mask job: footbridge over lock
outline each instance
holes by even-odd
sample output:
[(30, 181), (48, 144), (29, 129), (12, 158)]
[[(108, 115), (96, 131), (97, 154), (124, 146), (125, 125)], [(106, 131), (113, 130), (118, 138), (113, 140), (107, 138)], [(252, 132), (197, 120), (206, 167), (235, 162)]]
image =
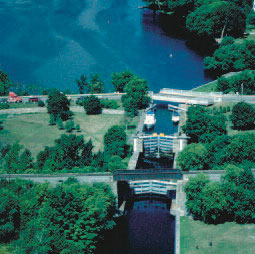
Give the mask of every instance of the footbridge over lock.
[(143, 180), (139, 181), (130, 181), (129, 184), (130, 187), (133, 191), (134, 195), (137, 195), (152, 194), (164, 195), (168, 196), (168, 192), (174, 190), (176, 190), (177, 182), (172, 181), (152, 180)]
[(118, 207), (119, 207), (121, 211), (124, 211), (127, 202), (135, 197), (146, 196), (152, 196), (156, 195), (166, 199), (170, 199), (175, 195), (178, 185), (177, 181), (184, 179), (181, 171), (177, 169), (138, 169), (136, 170), (118, 170), (113, 173), (113, 179), (117, 184)]

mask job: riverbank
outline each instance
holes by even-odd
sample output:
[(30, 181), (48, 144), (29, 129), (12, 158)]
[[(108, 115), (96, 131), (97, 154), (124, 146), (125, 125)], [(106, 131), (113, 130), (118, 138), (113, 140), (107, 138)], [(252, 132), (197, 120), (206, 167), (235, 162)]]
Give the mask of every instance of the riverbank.
[(223, 224), (213, 225), (208, 225), (204, 223), (199, 221), (195, 221), (187, 217), (181, 217), (181, 254), (213, 254), (217, 253), (222, 254), (222, 253), (227, 254), (254, 254), (255, 244), (254, 238), (255, 232), (255, 225), (253, 224), (240, 225), (232, 222), (228, 222)]

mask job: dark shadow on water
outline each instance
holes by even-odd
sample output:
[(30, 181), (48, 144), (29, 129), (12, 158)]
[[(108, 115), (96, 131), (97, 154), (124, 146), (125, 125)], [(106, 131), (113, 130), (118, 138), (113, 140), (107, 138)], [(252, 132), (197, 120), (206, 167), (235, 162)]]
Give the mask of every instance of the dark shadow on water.
[(149, 197), (137, 197), (129, 203), (132, 203), (127, 213), (128, 214), (117, 219), (117, 225), (111, 234), (107, 235), (104, 242), (105, 244), (96, 254), (104, 254), (108, 253), (119, 254), (144, 254), (142, 253), (151, 254), (174, 254), (175, 224), (175, 217), (170, 215), (169, 208), (169, 202), (165, 198), (153, 196)]

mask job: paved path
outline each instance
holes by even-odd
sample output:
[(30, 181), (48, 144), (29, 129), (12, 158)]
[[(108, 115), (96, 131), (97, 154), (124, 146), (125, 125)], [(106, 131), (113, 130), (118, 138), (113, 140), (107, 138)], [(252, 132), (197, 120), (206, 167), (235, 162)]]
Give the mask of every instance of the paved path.
[[(40, 113), (46, 113), (47, 111), (48, 110), (44, 107), (42, 108), (37, 107), (33, 108), (17, 108), (0, 110), (0, 115), (7, 114), (23, 114)], [(123, 114), (125, 113), (124, 110), (110, 109), (103, 109), (102, 112), (104, 114)], [(76, 112), (84, 112), (84, 108), (80, 106), (72, 106), (70, 107), (71, 111)]]

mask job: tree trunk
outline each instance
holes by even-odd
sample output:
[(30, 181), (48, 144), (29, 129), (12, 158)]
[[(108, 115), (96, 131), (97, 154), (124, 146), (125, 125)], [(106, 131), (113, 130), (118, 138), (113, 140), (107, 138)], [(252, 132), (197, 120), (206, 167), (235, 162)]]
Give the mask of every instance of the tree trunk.
[(225, 24), (222, 31), (221, 35), (221, 39), (223, 39), (224, 34), (227, 24)]

